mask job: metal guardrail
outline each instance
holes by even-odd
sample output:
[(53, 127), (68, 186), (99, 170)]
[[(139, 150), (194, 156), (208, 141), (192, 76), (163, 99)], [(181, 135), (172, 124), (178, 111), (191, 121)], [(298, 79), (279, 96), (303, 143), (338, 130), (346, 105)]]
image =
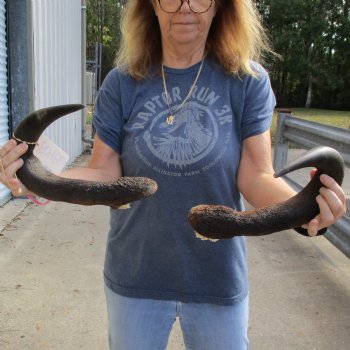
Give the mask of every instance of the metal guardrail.
[[(292, 116), (290, 110), (280, 110), (278, 116), (278, 123), (275, 137), (274, 156), (274, 169), (278, 170), (286, 165), (288, 158), (288, 152), (290, 144), (298, 146), (305, 149), (308, 149), (319, 146), (329, 146), (339, 151), (344, 159), (346, 167), (350, 169), (350, 130), (330, 126), (305, 120)], [(330, 227), (325, 235), (328, 240), (332, 243), (348, 257), (350, 258), (350, 200), (348, 200), (347, 211), (346, 215)], [(284, 178), (294, 187), (299, 190), (303, 187), (288, 176)]]

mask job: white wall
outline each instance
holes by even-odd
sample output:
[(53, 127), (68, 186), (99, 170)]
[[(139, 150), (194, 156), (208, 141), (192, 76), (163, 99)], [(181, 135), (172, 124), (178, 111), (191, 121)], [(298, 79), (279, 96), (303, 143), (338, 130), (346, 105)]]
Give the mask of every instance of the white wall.
[[(81, 32), (81, 0), (32, 0), (33, 45), (34, 91), (34, 110), (56, 105), (82, 102), (81, 80), (82, 68), (82, 60), (81, 47), (82, 43)], [(82, 132), (82, 112), (76, 112), (57, 121), (48, 128), (44, 134), (70, 155), (71, 162), (83, 151)]]

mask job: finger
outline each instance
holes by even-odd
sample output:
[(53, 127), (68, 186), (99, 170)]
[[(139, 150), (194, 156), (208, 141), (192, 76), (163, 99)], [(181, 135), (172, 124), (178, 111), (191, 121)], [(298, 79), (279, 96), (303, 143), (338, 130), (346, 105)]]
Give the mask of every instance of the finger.
[(310, 173), (310, 178), (313, 178), (317, 172), (317, 169), (315, 168), (311, 170)]
[(319, 227), (319, 221), (318, 217), (317, 217), (310, 221), (307, 228), (309, 236), (313, 237), (316, 236), (320, 228)]
[(9, 181), (9, 182), (11, 186), (11, 190), (14, 196), (20, 196), (24, 193), (23, 192), (20, 181), (19, 180), (15, 178), (11, 178)]
[(320, 194), (327, 204), (328, 207), (332, 213), (334, 220), (336, 220), (345, 215), (346, 211), (346, 200), (345, 195), (344, 193), (344, 198), (341, 199), (336, 193), (329, 189), (325, 188), (321, 188), (320, 190)]
[[(7, 177), (5, 173), (5, 171), (1, 171), (0, 174), (0, 183), (1, 183), (10, 189), (13, 195), (16, 196), (24, 195), (26, 191), (28, 193), (29, 193), (18, 178), (17, 177), (15, 173), (14, 172), (14, 177)], [(22, 166), (23, 162), (20, 158), (18, 161), (19, 165), (19, 169)]]
[(11, 186), (9, 182), (7, 177), (6, 176), (5, 170), (2, 159), (0, 156), (0, 183), (8, 187), (9, 188), (11, 188)]
[[(317, 196), (316, 199), (320, 209), (320, 214), (310, 221), (305, 228), (307, 229), (310, 236), (316, 236), (320, 229), (328, 227), (333, 224), (336, 220), (346, 212), (345, 208), (342, 204), (337, 196), (331, 191), (327, 189), (324, 189), (325, 192), (332, 197), (332, 201), (328, 200), (321, 195)], [(335, 202), (338, 205), (334, 205)], [(328, 203), (333, 203), (331, 205)]]
[(27, 151), (28, 147), (28, 145), (24, 143), (22, 143), (18, 145), (13, 146), (9, 141), (2, 150), (2, 155), (1, 157), (3, 165), (5, 169), (10, 165), (17, 160)]
[(15, 177), (15, 173), (23, 166), (23, 161), (20, 157), (13, 162), (9, 164), (6, 168), (4, 166), (4, 168), (1, 175), (2, 182), (6, 181), (6, 179), (9, 180)]
[[(332, 224), (337, 220), (338, 213), (333, 207), (333, 211), (327, 200), (321, 195), (320, 195), (316, 197), (316, 200), (318, 204), (320, 209), (320, 213), (318, 217), (319, 219), (319, 229), (330, 226)], [(337, 212), (333, 212), (334, 209)]]
[(11, 139), (0, 149), (0, 167), (1, 165), (0, 179), (1, 183), (10, 189), (14, 196), (18, 196), (23, 195), (25, 188), (20, 181), (16, 178), (16, 173), (23, 165), (23, 161), (20, 157), (27, 151), (28, 145), (23, 143), (18, 145), (15, 140)]
[(320, 179), (323, 185), (334, 192), (343, 204), (346, 204), (346, 197), (344, 192), (341, 187), (334, 179), (327, 175), (324, 174), (320, 176)]
[(13, 183), (13, 179), (14, 180), (16, 181), (15, 176), (16, 171), (23, 165), (23, 161), (22, 159), (18, 159), (17, 161), (13, 163), (5, 169), (1, 166), (0, 180), (2, 184), (6, 186), (12, 192), (14, 196), (18, 196), (22, 194), (21, 185), (20, 187), (20, 183), (17, 179), (17, 182)]
[(15, 147), (16, 147), (17, 144), (15, 140), (12, 139), (8, 141), (0, 148), (0, 157), (2, 158), (10, 151)]

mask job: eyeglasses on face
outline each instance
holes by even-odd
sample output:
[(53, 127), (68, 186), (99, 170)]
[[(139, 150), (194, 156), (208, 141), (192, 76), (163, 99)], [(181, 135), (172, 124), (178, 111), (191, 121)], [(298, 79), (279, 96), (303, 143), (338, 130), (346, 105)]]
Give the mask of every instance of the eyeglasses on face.
[(185, 1), (187, 1), (188, 5), (192, 12), (197, 13), (203, 13), (208, 11), (212, 5), (213, 0), (158, 0), (160, 6), (163, 11), (169, 13), (175, 13), (179, 11)]

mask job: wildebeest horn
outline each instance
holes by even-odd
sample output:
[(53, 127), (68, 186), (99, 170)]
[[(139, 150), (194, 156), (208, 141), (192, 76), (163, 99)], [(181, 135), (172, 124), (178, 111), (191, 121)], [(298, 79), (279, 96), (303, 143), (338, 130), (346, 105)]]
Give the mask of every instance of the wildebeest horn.
[(98, 182), (64, 178), (53, 174), (45, 169), (39, 160), (33, 153), (35, 145), (43, 131), (53, 122), (63, 116), (84, 108), (84, 106), (79, 104), (65, 105), (46, 108), (36, 111), (26, 117), (16, 128), (14, 132), (15, 139), (27, 142), (29, 147), (27, 151), (22, 157), (24, 164), (17, 172), (18, 177), (25, 186), (32, 192), (40, 196), (50, 200), (86, 205), (106, 205), (116, 208), (128, 203), (142, 199), (151, 195), (157, 190), (157, 184), (151, 179), (140, 177), (122, 177), (116, 181), (112, 182)]
[(319, 190), (322, 185), (319, 178), (321, 174), (326, 174), (334, 178), (337, 183), (341, 186), (344, 175), (344, 161), (340, 154), (332, 148), (326, 147), (317, 147), (305, 153), (298, 159), (273, 175), (278, 177), (298, 169), (306, 167), (314, 167), (318, 169), (315, 175), (303, 190), (287, 201), (274, 205), (264, 207), (255, 211), (248, 211), (238, 212), (226, 206), (202, 205), (197, 206), (191, 209), (188, 216), (188, 220), (197, 233), (209, 239), (227, 239), (236, 236), (261, 236), (288, 229), (297, 228), (308, 222), (319, 213), (319, 208), (315, 198), (319, 194)]

